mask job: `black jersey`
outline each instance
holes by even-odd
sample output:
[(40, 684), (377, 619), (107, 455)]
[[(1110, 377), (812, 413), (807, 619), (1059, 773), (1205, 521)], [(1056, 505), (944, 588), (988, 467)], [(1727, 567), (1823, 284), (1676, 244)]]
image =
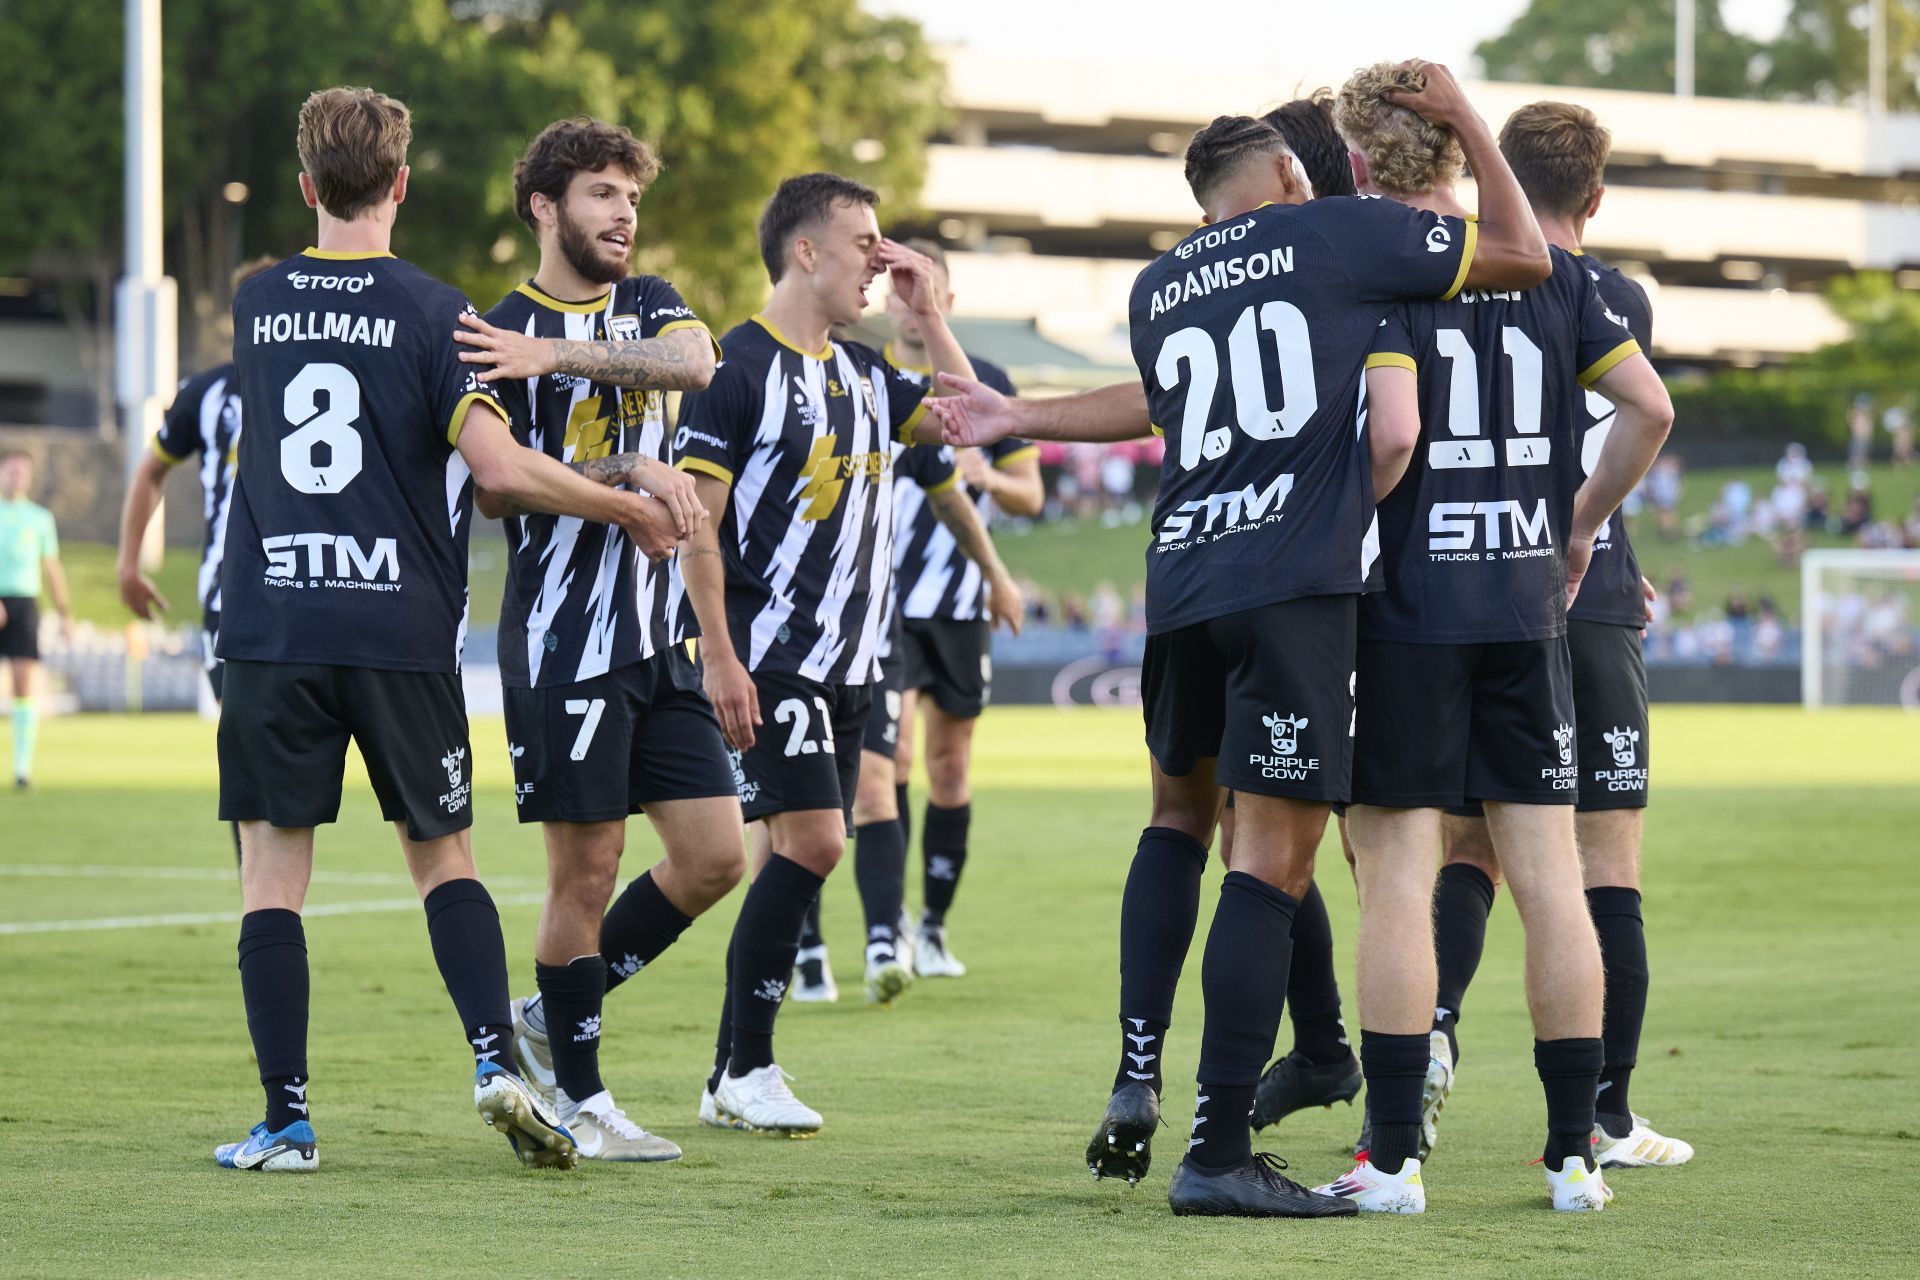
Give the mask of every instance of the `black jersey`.
[(457, 316), (474, 311), (463, 294), (389, 254), (342, 254), (309, 250), (245, 282), (234, 303), (236, 369), (246, 426), (227, 529), (220, 658), (435, 672), (457, 672), (466, 625), (472, 478), (455, 445), (466, 414), (475, 403), (505, 415), (493, 390), (457, 357)]
[(732, 642), (748, 670), (792, 674), (823, 683), (864, 684), (877, 678), (878, 655), (887, 617), (887, 588), (892, 562), (894, 444), (907, 442), (924, 414), (925, 388), (904, 377), (869, 346), (832, 340), (821, 351), (804, 352), (757, 315), (722, 338), (723, 363), (707, 390), (686, 397), (676, 438), (677, 466), (720, 477), (733, 487), (719, 536), (726, 562), (727, 616)]
[[(676, 557), (654, 565), (620, 527), (543, 513), (507, 518), (508, 575), (499, 628), (499, 657), (503, 686), (524, 688), (576, 683), (643, 660), (697, 633)], [(563, 373), (499, 384), (518, 441), (564, 463), (579, 463), (635, 451), (670, 465), (673, 459), (665, 426), (664, 393), (598, 383)], [(706, 330), (671, 284), (653, 276), (636, 276), (622, 280), (590, 302), (562, 302), (525, 283), (490, 310), (485, 318), (494, 325), (540, 338), (590, 341), (646, 339), (684, 328)]]
[(183, 381), (152, 444), (156, 454), (169, 464), (183, 463), (197, 455), (205, 531), (197, 594), (204, 614), (213, 615), (221, 611), (220, 570), (242, 422), (241, 402), (232, 363), (225, 363)]
[[(1642, 576), (1623, 518), (1617, 513), (1599, 530), (1590, 566), (1568, 616), (1576, 620), (1644, 628), (1646, 621)], [(1610, 315), (1630, 332), (1642, 350), (1650, 353), (1652, 317), (1645, 289), (1613, 267), (1589, 255), (1575, 255), (1597, 290)], [(1582, 389), (1574, 414), (1581, 433), (1581, 475), (1591, 475), (1614, 419), (1614, 407), (1594, 390)]]
[(1421, 643), (1479, 643), (1541, 639), (1565, 634), (1566, 536), (1580, 479), (1577, 412), (1581, 390), (1639, 349), (1633, 337), (1607, 312), (1593, 283), (1572, 255), (1552, 249), (1553, 273), (1545, 283), (1528, 291), (1469, 290), (1448, 301), (1404, 304), (1382, 322), (1368, 366), (1400, 365), (1416, 371), (1422, 434), (1406, 474), (1379, 507), (1381, 551), (1387, 589), (1361, 602), (1361, 638)]
[[(978, 566), (961, 553), (951, 532), (935, 516), (921, 488), (903, 474), (895, 479), (894, 565), (900, 612), (908, 618), (970, 621), (984, 616), (986, 585)], [(1011, 436), (984, 449), (989, 464), (1001, 468), (1038, 452), (1031, 443)], [(1004, 370), (990, 362), (970, 355), (969, 360), (979, 381), (1008, 397), (1018, 394)], [(895, 363), (891, 346), (883, 352), (902, 375), (922, 385), (930, 385), (932, 369)], [(992, 520), (994, 506), (990, 494), (970, 492), (984, 525)]]
[(1477, 232), (1474, 223), (1375, 198), (1331, 197), (1296, 206), (1272, 205), (1192, 233), (1139, 274), (1130, 301), (1131, 348), (1146, 388), (1151, 419), (1167, 443), (1146, 568), (1148, 629), (1155, 634), (1292, 597), (1363, 592), (1372, 557), (1370, 470), (1359, 425), (1364, 363), (1380, 320), (1398, 299), (1451, 297), (1466, 279)]

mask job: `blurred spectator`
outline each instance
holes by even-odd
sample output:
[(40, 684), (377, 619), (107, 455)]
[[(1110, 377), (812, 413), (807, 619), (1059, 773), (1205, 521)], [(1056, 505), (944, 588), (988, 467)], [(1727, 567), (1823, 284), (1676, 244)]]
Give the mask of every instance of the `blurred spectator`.
[(1096, 584), (1088, 605), (1088, 620), (1093, 628), (1104, 631), (1118, 629), (1123, 621), (1125, 605), (1114, 584), (1106, 579)]
[(1796, 485), (1804, 487), (1813, 477), (1813, 468), (1805, 446), (1797, 443), (1789, 443), (1775, 468), (1777, 482), (1781, 485)]
[(1736, 586), (1729, 591), (1725, 611), (1726, 616), (1730, 621), (1745, 622), (1750, 619), (1752, 611), (1743, 588)]
[(1765, 659), (1776, 659), (1782, 654), (1785, 642), (1785, 626), (1778, 612), (1769, 601), (1763, 600), (1753, 630), (1752, 644), (1754, 656)]
[(1128, 630), (1135, 634), (1145, 634), (1147, 630), (1146, 592), (1144, 582), (1136, 582), (1133, 587), (1129, 604)]
[(1911, 416), (1907, 408), (1900, 403), (1889, 407), (1882, 416), (1882, 424), (1892, 441), (1892, 460), (1895, 465), (1903, 467), (1912, 465), (1914, 448), (1914, 429)]
[(1871, 395), (1863, 392), (1855, 396), (1847, 416), (1849, 436), (1849, 468), (1856, 470), (1864, 468), (1869, 461), (1874, 424)]
[(1825, 485), (1816, 480), (1808, 495), (1804, 523), (1804, 528), (1809, 532), (1828, 532), (1832, 522), (1831, 501)]
[(1648, 498), (1655, 510), (1658, 534), (1662, 539), (1671, 539), (1679, 534), (1678, 510), (1684, 488), (1684, 462), (1676, 455), (1668, 453), (1658, 458), (1645, 481)]
[(1850, 486), (1838, 531), (1849, 538), (1858, 537), (1873, 521), (1872, 493), (1868, 474), (1862, 471), (1854, 471), (1850, 477)]
[(1668, 582), (1664, 595), (1672, 612), (1682, 615), (1691, 613), (1693, 606), (1693, 599), (1688, 581), (1683, 574), (1676, 570), (1668, 573)]
[(1920, 494), (1917, 494), (1913, 503), (1905, 524), (1904, 535), (1905, 545), (1909, 548), (1920, 549)]
[(1088, 619), (1085, 605), (1077, 594), (1070, 592), (1063, 592), (1060, 597), (1060, 624), (1071, 630), (1084, 631), (1088, 626)]

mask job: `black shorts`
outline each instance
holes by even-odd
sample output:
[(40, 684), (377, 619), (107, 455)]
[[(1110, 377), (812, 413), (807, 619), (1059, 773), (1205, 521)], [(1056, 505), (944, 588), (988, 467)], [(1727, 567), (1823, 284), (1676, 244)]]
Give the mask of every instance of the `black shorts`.
[(456, 674), (393, 671), (353, 667), (228, 660), (218, 736), (220, 779), (219, 818), (229, 821), (264, 821), (281, 828), (313, 827), (337, 820), (348, 739), (358, 745), (386, 821), (405, 823), (409, 839), (426, 842), (471, 826), (471, 755), (461, 678)]
[(216, 656), (220, 614), (215, 609), (205, 612), (201, 640), (203, 647), (202, 659), (207, 678), (216, 703), (223, 699), (224, 679), (224, 661)]
[(892, 760), (897, 756), (901, 723), (904, 664), (903, 648), (897, 634), (889, 655), (882, 658), (880, 680), (871, 687), (873, 696), (864, 734), (864, 749)]
[(755, 745), (744, 752), (729, 752), (735, 782), (746, 821), (802, 810), (839, 809), (850, 818), (873, 691), (870, 686), (818, 683), (790, 673), (757, 673), (753, 675), (762, 722), (755, 731)]
[(968, 719), (979, 717), (991, 696), (991, 625), (985, 618), (968, 621), (903, 618), (897, 648), (904, 650), (904, 689), (930, 693), (938, 706), (951, 717)]
[(716, 716), (703, 691), (698, 667), (677, 644), (652, 657), (581, 682), (548, 687), (503, 689), (504, 711), (520, 822), (594, 823), (621, 820), (657, 802), (735, 795), (733, 773)]
[(1353, 803), (1396, 808), (1461, 806), (1469, 799), (1532, 804), (1574, 804), (1578, 780), (1571, 667), (1564, 638), (1477, 644), (1427, 644), (1362, 640), (1359, 645)]
[(39, 613), (37, 598), (28, 597), (3, 597), (0, 601), (5, 610), (5, 622), (0, 624), (0, 658), (12, 659), (37, 660), (40, 656), (38, 641)]
[(1328, 802), (1346, 798), (1352, 766), (1354, 653), (1357, 595), (1303, 597), (1226, 615), (1148, 637), (1140, 680), (1148, 748), (1164, 773), (1184, 777), (1204, 758), (1217, 757), (1216, 778), (1220, 786), (1262, 795)]
[[(1635, 627), (1570, 619), (1567, 639), (1571, 663), (1577, 750), (1580, 772), (1576, 809), (1581, 812), (1645, 808), (1648, 796), (1648, 760), (1650, 725), (1642, 632)], [(1484, 810), (1476, 801), (1447, 809), (1454, 816), (1479, 817)]]

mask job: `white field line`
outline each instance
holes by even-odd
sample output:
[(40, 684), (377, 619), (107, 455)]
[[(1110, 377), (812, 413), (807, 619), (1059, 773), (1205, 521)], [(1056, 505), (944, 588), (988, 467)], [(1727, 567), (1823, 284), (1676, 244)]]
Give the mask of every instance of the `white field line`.
[[(221, 912), (187, 913), (66, 920), (0, 923), (0, 936), (115, 930), (155, 927), (238, 923), (243, 915), (238, 910)], [(422, 909), (418, 897), (307, 905), (302, 912), (304, 918), (352, 915)], [(519, 892), (495, 897), (498, 906), (540, 905), (544, 900), (544, 892)]]
[[(133, 879), (179, 881), (237, 882), (237, 871), (229, 868), (129, 866), (89, 864), (0, 864), (0, 877), (111, 879)], [(316, 868), (311, 874), (311, 883), (378, 886), (411, 885), (411, 877), (400, 873), (330, 871)], [(486, 883), (507, 887), (539, 884), (535, 878), (522, 876), (486, 877)]]

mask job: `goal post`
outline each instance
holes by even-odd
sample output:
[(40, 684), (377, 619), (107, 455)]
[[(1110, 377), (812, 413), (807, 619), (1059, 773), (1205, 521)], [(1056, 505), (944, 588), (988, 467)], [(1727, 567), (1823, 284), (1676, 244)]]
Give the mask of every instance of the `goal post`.
[(1869, 550), (1835, 549), (1807, 551), (1801, 561), (1802, 698), (1807, 709), (1849, 705), (1901, 706), (1920, 712), (1920, 550)]

